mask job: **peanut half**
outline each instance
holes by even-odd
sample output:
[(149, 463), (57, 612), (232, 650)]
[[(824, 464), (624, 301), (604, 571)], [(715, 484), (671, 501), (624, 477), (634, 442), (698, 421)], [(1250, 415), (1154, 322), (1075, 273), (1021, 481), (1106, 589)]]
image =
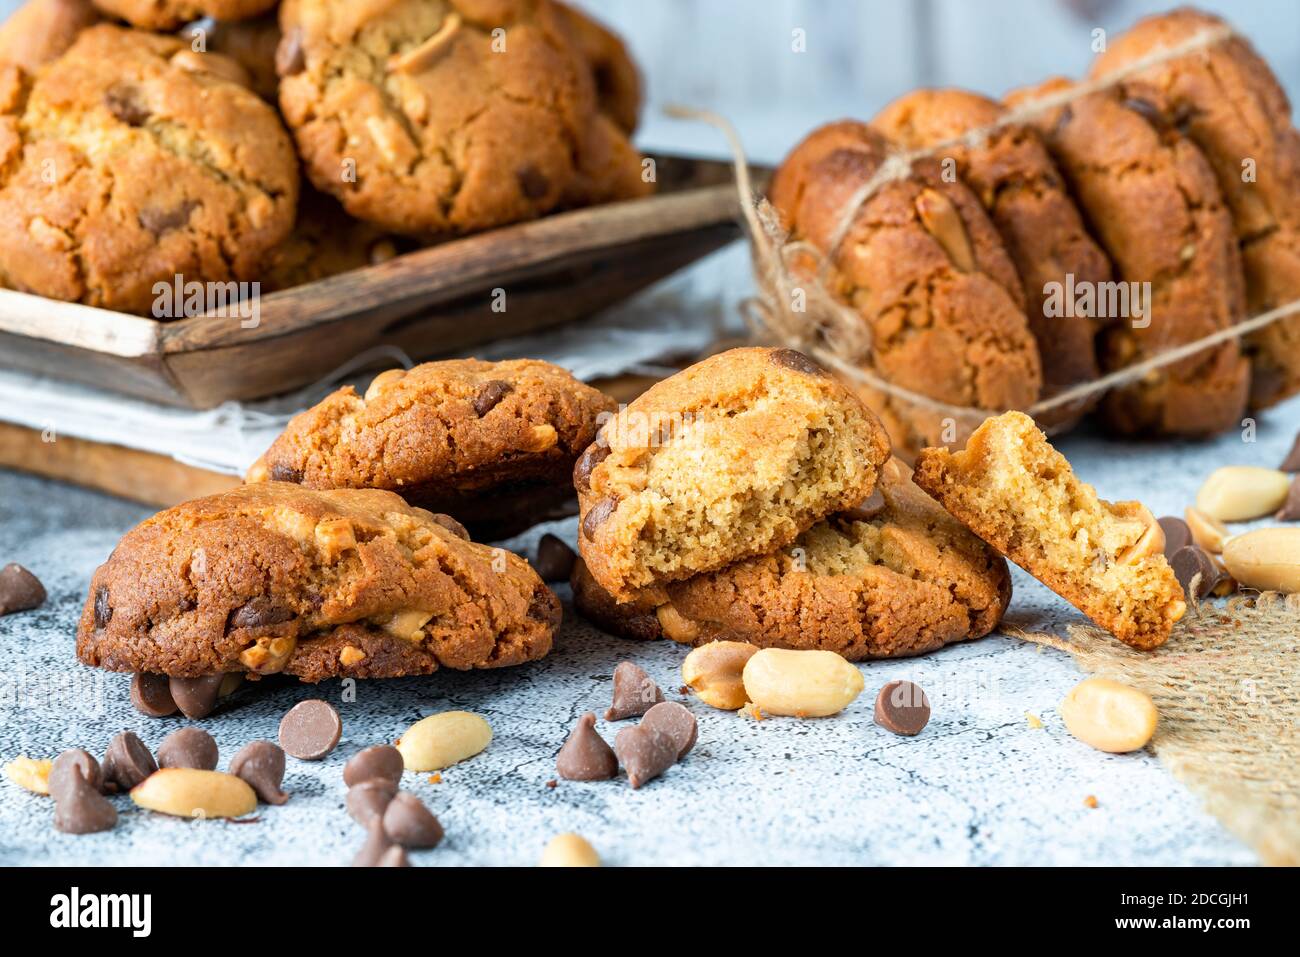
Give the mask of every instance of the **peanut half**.
[(407, 770), (423, 772), (440, 770), (472, 757), (483, 751), (492, 740), (492, 730), (487, 721), (479, 715), (462, 711), (450, 711), (429, 716), (415, 723), (402, 736), (397, 745)]
[(742, 673), (744, 689), (752, 703), (765, 714), (804, 717), (823, 717), (838, 713), (854, 700), (864, 687), (864, 680), (860, 671), (836, 653), (822, 650), (793, 650), (766, 648), (755, 653), (745, 665)]
[(1225, 543), (1222, 558), (1227, 570), (1240, 585), (1261, 591), (1300, 592), (1300, 528), (1288, 527), (1274, 527), (1259, 529), (1235, 536)]
[(704, 704), (723, 710), (737, 710), (745, 705), (748, 700), (742, 676), (746, 663), (759, 651), (756, 647), (747, 643), (731, 641), (714, 641), (692, 650), (683, 661), (681, 672), (683, 683), (692, 689)]
[(3, 772), (11, 781), (31, 792), (42, 795), (49, 795), (48, 780), (53, 761), (46, 759), (35, 759), (25, 756), (19, 756), (4, 765)]
[(563, 833), (552, 839), (545, 848), (539, 866), (546, 867), (601, 867), (601, 862), (597, 853), (588, 841), (574, 833)]
[(133, 802), (139, 806), (157, 812), (181, 817), (200, 818), (232, 818), (251, 813), (257, 808), (257, 797), (250, 785), (240, 778), (228, 773), (190, 768), (164, 768), (150, 775), (130, 792)]
[(1130, 752), (1144, 747), (1154, 734), (1158, 719), (1158, 712), (1150, 697), (1137, 689), (1106, 678), (1090, 678), (1080, 682), (1066, 695), (1058, 709), (1067, 729), (1074, 737), (1096, 749), (1110, 753)]
[(1290, 476), (1276, 469), (1248, 466), (1226, 466), (1215, 470), (1206, 480), (1197, 495), (1196, 507), (1206, 515), (1221, 522), (1246, 521), (1276, 512), (1286, 500), (1290, 485)]
[(1185, 520), (1195, 544), (1207, 552), (1216, 555), (1221, 553), (1226, 540), (1231, 534), (1226, 525), (1192, 506), (1185, 509)]

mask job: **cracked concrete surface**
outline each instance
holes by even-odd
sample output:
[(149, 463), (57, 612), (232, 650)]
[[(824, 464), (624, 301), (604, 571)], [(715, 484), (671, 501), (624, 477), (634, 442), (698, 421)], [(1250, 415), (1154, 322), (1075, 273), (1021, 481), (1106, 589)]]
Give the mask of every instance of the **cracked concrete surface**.
[[(640, 644), (603, 635), (573, 617), (565, 587), (566, 621), (554, 652), (541, 662), (514, 669), (359, 683), (354, 701), (343, 701), (341, 684), (263, 683), (202, 723), (219, 740), (222, 768), (248, 739), (275, 738), (279, 718), (297, 700), (320, 696), (337, 706), (345, 724), (341, 746), (321, 763), (290, 759), (284, 787), (294, 795), (283, 807), (260, 807), (257, 823), (193, 822), (143, 812), (119, 796), (120, 824), (105, 835), (69, 836), (52, 830), (52, 803), (0, 780), (0, 865), (86, 864), (336, 865), (348, 863), (364, 839), (343, 809), (342, 763), (360, 747), (395, 739), (414, 720), (436, 711), (465, 708), (487, 717), (495, 738), (484, 754), (443, 772), (441, 784), (410, 773), (403, 784), (426, 801), (447, 828), (441, 847), (411, 854), (414, 865), (534, 864), (549, 838), (566, 830), (584, 834), (610, 865), (800, 864), (1075, 864), (1212, 865), (1254, 863), (1254, 854), (1228, 834), (1150, 754), (1104, 755), (1067, 735), (1055, 707), (1080, 676), (1065, 655), (996, 636), (917, 659), (863, 664), (867, 690), (843, 715), (823, 720), (751, 719), (713, 710), (677, 694), (684, 648), (667, 642)], [(149, 509), (62, 485), (0, 471), (0, 562), (19, 561), (41, 577), (51, 596), (41, 610), (0, 618), (0, 761), (22, 754), (43, 758), (75, 745), (101, 754), (114, 733), (131, 727), (152, 747), (185, 719), (145, 719), (126, 702), (128, 678), (83, 668), (73, 659), (74, 629), (92, 569)], [(580, 712), (596, 711), (597, 729), (609, 742), (622, 723), (604, 722), (614, 664), (626, 657), (638, 662), (659, 682), (669, 700), (683, 700), (700, 721), (699, 744), (686, 760), (637, 792), (623, 780), (546, 785), (555, 776), (554, 756)], [(1090, 434), (1073, 434), (1061, 444), (1079, 472), (1109, 498), (1141, 497), (1157, 515), (1181, 511), (1211, 468), (1228, 463), (1277, 465), (1291, 444), (1300, 401), (1262, 415), (1257, 442), (1244, 445), (1236, 432), (1207, 443), (1114, 443)], [(932, 723), (914, 739), (894, 737), (872, 722), (874, 692), (894, 677), (920, 682), (933, 704)], [(1008, 624), (1060, 630), (1076, 613), (1018, 570)], [(530, 556), (541, 527), (511, 544)], [(574, 521), (550, 526), (573, 541)]]

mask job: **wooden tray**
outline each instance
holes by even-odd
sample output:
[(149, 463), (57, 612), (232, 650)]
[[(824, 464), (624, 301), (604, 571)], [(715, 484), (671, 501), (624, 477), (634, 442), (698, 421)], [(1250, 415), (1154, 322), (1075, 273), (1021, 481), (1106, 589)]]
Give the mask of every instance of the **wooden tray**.
[[(245, 330), (236, 318), (201, 316), (167, 322), (0, 289), (0, 363), (159, 402), (199, 409), (286, 392), (317, 380), (370, 347), (394, 344), (416, 360), (542, 329), (591, 314), (626, 297), (740, 236), (730, 163), (657, 156), (658, 193), (652, 197), (563, 213), (414, 251), (383, 263), (261, 297), (259, 325)], [(492, 312), (492, 289), (507, 290), (507, 311)]]

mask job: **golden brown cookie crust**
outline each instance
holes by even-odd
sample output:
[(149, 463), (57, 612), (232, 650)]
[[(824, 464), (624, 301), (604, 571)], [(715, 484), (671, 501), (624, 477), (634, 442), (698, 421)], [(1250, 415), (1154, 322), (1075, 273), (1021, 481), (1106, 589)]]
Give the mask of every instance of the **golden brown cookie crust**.
[(54, 298), (146, 314), (155, 311), (155, 282), (255, 280), (268, 251), (284, 239), (292, 226), (298, 191), (297, 163), (289, 140), (273, 110), (250, 91), (215, 74), (176, 66), (172, 58), (192, 51), (176, 39), (101, 24), (85, 30), (64, 55), (41, 71), (31, 85), (0, 80), (0, 284)]
[(874, 417), (849, 390), (804, 355), (787, 349), (741, 348), (714, 355), (653, 386), (603, 426), (598, 440), (582, 455), (573, 472), (581, 510), (580, 550), (593, 577), (618, 600), (627, 600), (642, 588), (690, 576), (783, 547), (826, 514), (855, 505), (870, 494), (888, 451), (887, 437)]
[(267, 482), (169, 508), (130, 531), (94, 575), (78, 632), (77, 653), (83, 663), (116, 671), (142, 671), (190, 677), (226, 672), (287, 673), (312, 682), (333, 676), (386, 677), (517, 664), (545, 656), (560, 619), (560, 604), (522, 558), (463, 539), (452, 524), (381, 490), (313, 491), (282, 483)]
[[(1248, 310), (1255, 315), (1300, 298), (1300, 165), (1300, 134), (1291, 123), (1291, 105), (1275, 75), (1246, 39), (1234, 36), (1195, 55), (1178, 58), (1143, 71), (1123, 84), (1126, 97), (1143, 100), (1199, 147), (1214, 172), (1235, 225), (1245, 271)], [(1254, 334), (1246, 342), (1253, 366), (1251, 406), (1269, 406), (1300, 390), (1300, 318), (1290, 317)], [(1091, 67), (1093, 77), (1116, 70), (1162, 47), (1181, 42), (1202, 31), (1225, 25), (1218, 17), (1185, 8), (1146, 18), (1112, 41)], [(1246, 177), (1246, 162), (1253, 164), (1253, 179)]]
[[(1244, 318), (1245, 305), (1241, 263), (1230, 219), (1209, 164), (1194, 144), (1174, 128), (1160, 124), (1146, 105), (1114, 89), (1082, 97), (1035, 120), (1114, 266), (1117, 280), (1134, 283), (1151, 282), (1150, 323), (1143, 329), (1120, 319), (1103, 332), (1102, 361), (1106, 372), (1117, 370), (1165, 349), (1205, 336)], [(1210, 435), (1238, 425), (1245, 407), (1251, 372), (1238, 343), (1230, 342), (1150, 374), (1141, 382), (1109, 393), (1103, 407), (1110, 426), (1123, 434)], [(1057, 79), (1012, 95), (1011, 102), (1067, 88), (1069, 82)]]
[(1164, 537), (1153, 516), (1137, 502), (1112, 503), (1099, 499), (1094, 488), (1076, 479), (1067, 460), (1054, 449), (1029, 417), (1015, 411), (987, 420), (972, 435), (964, 451), (954, 453), (940, 448), (924, 449), (918, 458), (914, 481), (973, 532), (1127, 644), (1146, 650), (1162, 644), (1186, 609), (1183, 590), (1163, 554)]
[(169, 31), (191, 20), (208, 16), (223, 20), (242, 20), (260, 15), (274, 7), (277, 0), (94, 0), (95, 4), (106, 14), (123, 19), (135, 27), (158, 31)]
[(579, 562), (572, 578), (575, 606), (586, 618), (618, 635), (643, 640), (665, 637), (696, 646), (720, 639), (744, 641), (762, 647), (831, 650), (853, 661), (919, 655), (954, 642), (981, 637), (995, 628), (1011, 597), (1011, 582), (1005, 562), (912, 484), (907, 467), (895, 459), (882, 468), (880, 509), (874, 515), (843, 513), (818, 522), (786, 549), (640, 594), (632, 603), (617, 604)]
[[(1042, 362), (1044, 398), (1100, 375), (1093, 339), (1099, 323), (1088, 319), (1049, 315), (1049, 290), (1053, 284), (1106, 282), (1110, 277), (1110, 262), (1090, 235), (1053, 160), (1034, 130), (1014, 125), (992, 132), (979, 148), (949, 147), (935, 158), (941, 165), (951, 159), (956, 176), (975, 193), (1000, 233), (1022, 281), (1028, 321)], [(989, 126), (1001, 120), (1006, 110), (995, 101), (974, 93), (955, 89), (931, 89), (912, 92), (894, 101), (872, 120), (871, 126), (907, 149), (925, 149), (956, 138), (974, 129)], [(1043, 418), (1045, 427), (1069, 427), (1096, 401), (1049, 412)]]
[[(861, 207), (832, 264), (832, 293), (858, 311), (871, 335), (871, 363), (877, 373), (894, 384), (956, 405), (995, 409), (1026, 407), (1039, 398), (1042, 377), (1038, 351), (1024, 312), (1024, 292), (1012, 261), (977, 198), (962, 183), (945, 181), (939, 164), (921, 159), (909, 178), (885, 185)], [(773, 179), (770, 195), (795, 239), (805, 239), (825, 253), (851, 196), (874, 175), (890, 149), (884, 138), (865, 124), (846, 120), (817, 129), (787, 157)], [(888, 428), (897, 455), (908, 457), (923, 445), (954, 441), (944, 417), (862, 387), (859, 391)]]
[(97, 22), (101, 17), (90, 0), (29, 0), (0, 25), (0, 63), (13, 64), (31, 73), (62, 55), (72, 44), (81, 31)]

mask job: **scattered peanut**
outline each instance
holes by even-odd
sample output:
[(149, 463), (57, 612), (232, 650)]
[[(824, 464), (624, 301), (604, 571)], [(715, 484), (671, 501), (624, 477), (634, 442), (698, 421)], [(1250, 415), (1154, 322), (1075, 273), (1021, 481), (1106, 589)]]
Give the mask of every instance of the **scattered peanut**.
[(539, 866), (546, 867), (601, 867), (601, 862), (597, 853), (588, 841), (574, 833), (563, 833), (552, 839), (545, 848)]
[(4, 765), (4, 773), (14, 783), (36, 794), (49, 795), (48, 780), (53, 761), (46, 759), (35, 759), (24, 756), (19, 756)]
[(253, 812), (257, 805), (257, 797), (251, 786), (240, 778), (228, 773), (190, 768), (164, 768), (152, 774), (130, 792), (133, 802), (143, 808), (170, 815), (195, 818), (225, 818), (238, 817)]
[(1231, 538), (1224, 546), (1222, 558), (1227, 570), (1240, 585), (1261, 591), (1300, 592), (1300, 527), (1273, 527), (1254, 530)]
[(692, 650), (683, 661), (681, 672), (683, 682), (707, 705), (723, 710), (738, 710), (748, 701), (742, 676), (746, 664), (758, 650), (755, 646), (743, 642), (727, 641), (715, 641)]
[(1197, 494), (1196, 507), (1211, 518), (1224, 522), (1249, 520), (1273, 513), (1285, 502), (1290, 484), (1290, 477), (1280, 470), (1251, 466), (1226, 466), (1213, 471)]
[(1062, 701), (1058, 710), (1067, 728), (1074, 737), (1096, 749), (1111, 753), (1122, 753), (1141, 749), (1151, 738), (1157, 725), (1158, 713), (1150, 697), (1140, 690), (1109, 679), (1091, 678), (1082, 681), (1071, 690)]
[(441, 770), (480, 753), (488, 746), (492, 739), (491, 727), (480, 715), (462, 711), (451, 711), (429, 716), (413, 724), (396, 744), (408, 771), (430, 771)]
[(1223, 546), (1230, 533), (1226, 525), (1193, 507), (1188, 507), (1185, 511), (1185, 519), (1193, 540), (1195, 544), (1210, 554), (1218, 554), (1222, 552)]
[(835, 652), (820, 650), (793, 650), (766, 648), (755, 653), (745, 665), (742, 674), (745, 691), (755, 706), (768, 714), (803, 717), (823, 717), (838, 713), (854, 700), (864, 687), (864, 680), (860, 671)]

